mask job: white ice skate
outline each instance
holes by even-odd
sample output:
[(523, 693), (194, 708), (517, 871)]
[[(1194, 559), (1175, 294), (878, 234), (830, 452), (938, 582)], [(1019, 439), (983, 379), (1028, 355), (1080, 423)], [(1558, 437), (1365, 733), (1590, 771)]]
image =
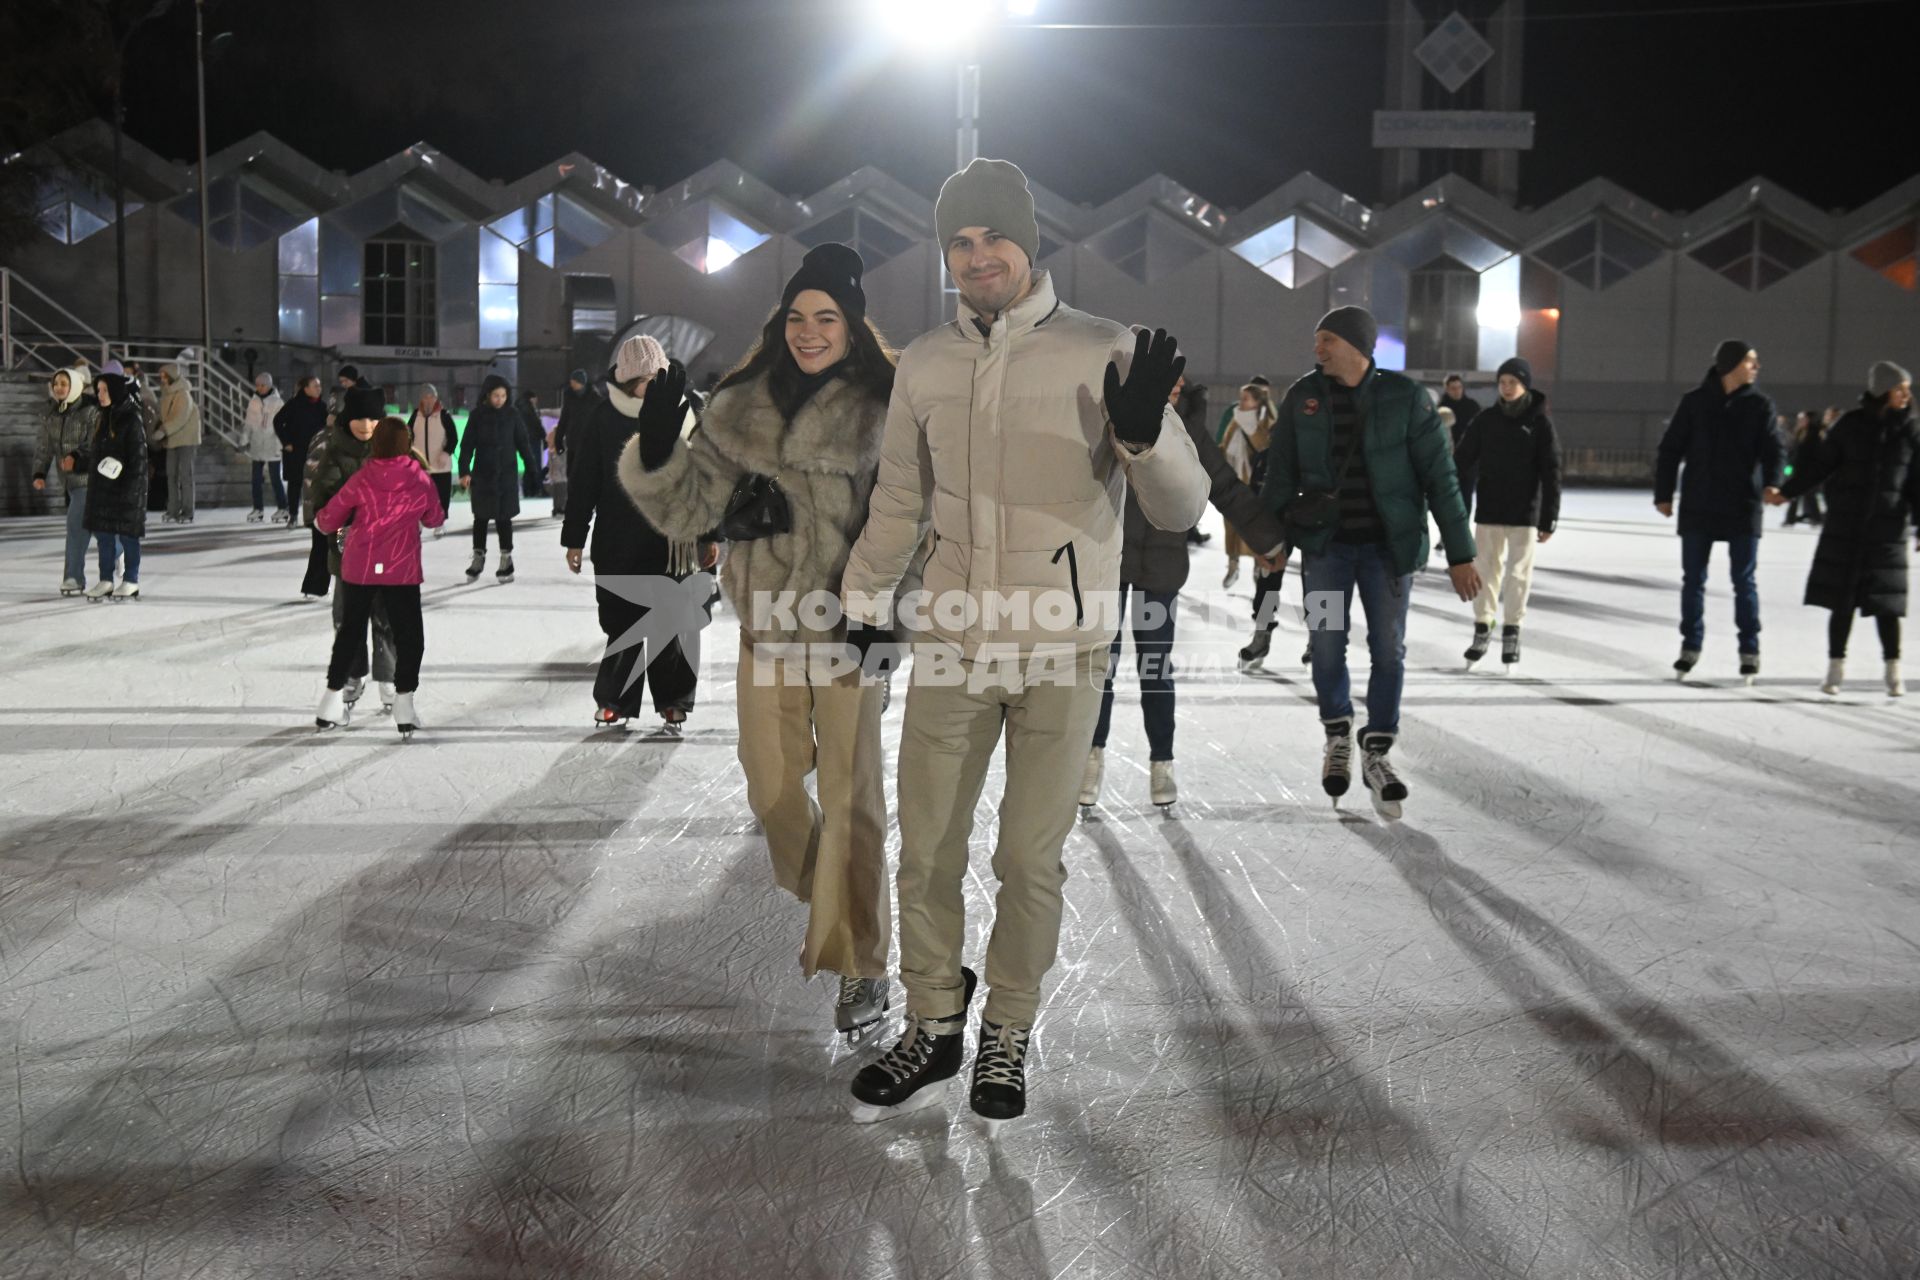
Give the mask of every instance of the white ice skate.
[(62, 581), (60, 588), (60, 595), (65, 597), (79, 594), (84, 590), (79, 581), (73, 578), (67, 578)]
[(1152, 803), (1164, 811), (1168, 810), (1178, 799), (1178, 789), (1175, 777), (1174, 762), (1169, 760), (1150, 762), (1150, 794)]
[(343, 690), (333, 690), (329, 689), (322, 697), (315, 714), (315, 724), (319, 730), (324, 731), (343, 726), (349, 722), (352, 709), (345, 699)]
[(396, 702), (396, 687), (392, 682), (380, 681), (377, 685), (378, 693), (381, 701), (383, 713), (393, 712)]
[(90, 602), (97, 603), (106, 599), (114, 591), (114, 584), (110, 581), (97, 581), (91, 586), (87, 587), (83, 593), (84, 598)]
[(1102, 783), (1104, 764), (1104, 748), (1095, 747), (1090, 750), (1084, 770), (1079, 793), (1082, 819), (1090, 817), (1092, 808), (1098, 801)]
[(1841, 691), (1845, 674), (1845, 659), (1829, 659), (1826, 676), (1821, 686), (1821, 693), (1830, 696), (1838, 695)]
[(265, 519), (263, 510), (256, 508), (250, 512), (246, 518), (247, 523), (262, 523)]
[(140, 586), (138, 582), (131, 582), (123, 581), (113, 590), (111, 599), (117, 602), (121, 602), (138, 599), (140, 595)]
[(403, 740), (410, 741), (413, 734), (420, 727), (414, 705), (414, 693), (395, 694), (391, 707), (396, 728)]
[(1896, 698), (1904, 696), (1905, 692), (1900, 662), (1897, 658), (1886, 662), (1885, 669), (1885, 683), (1888, 696)]

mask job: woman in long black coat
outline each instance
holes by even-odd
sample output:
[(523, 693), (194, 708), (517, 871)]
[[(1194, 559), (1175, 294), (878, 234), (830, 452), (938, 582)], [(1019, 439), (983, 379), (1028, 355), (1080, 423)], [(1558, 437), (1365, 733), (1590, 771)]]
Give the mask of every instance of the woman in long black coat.
[[(85, 594), (89, 600), (98, 602), (110, 593), (115, 600), (139, 597), (140, 542), (145, 533), (148, 482), (146, 434), (135, 387), (123, 375), (103, 374), (94, 383), (100, 409), (87, 455), (93, 468), (83, 526), (97, 537), (99, 548), (99, 577)], [(124, 573), (119, 587), (114, 586), (117, 565)]]
[(469, 415), (461, 439), (457, 468), (461, 486), (469, 490), (472, 502), (474, 555), (465, 574), (470, 581), (477, 579), (485, 565), (488, 522), (498, 522), (502, 558), (495, 577), (503, 583), (514, 579), (512, 519), (520, 510), (520, 476), (517, 460), (524, 459), (528, 467), (537, 471), (538, 461), (521, 414), (510, 403), (511, 385), (499, 375), (489, 375), (482, 384), (481, 402)]
[(1886, 686), (1890, 697), (1904, 694), (1900, 668), (1901, 622), (1907, 610), (1909, 568), (1908, 525), (1920, 517), (1920, 425), (1914, 418), (1910, 375), (1898, 366), (1882, 361), (1870, 370), (1868, 388), (1859, 406), (1840, 418), (1804, 456), (1775, 502), (1788, 501), (1823, 484), (1828, 508), (1806, 588), (1804, 602), (1831, 610), (1828, 675), (1822, 691), (1837, 694), (1843, 679), (1847, 645), (1856, 611), (1874, 617), (1886, 663)]

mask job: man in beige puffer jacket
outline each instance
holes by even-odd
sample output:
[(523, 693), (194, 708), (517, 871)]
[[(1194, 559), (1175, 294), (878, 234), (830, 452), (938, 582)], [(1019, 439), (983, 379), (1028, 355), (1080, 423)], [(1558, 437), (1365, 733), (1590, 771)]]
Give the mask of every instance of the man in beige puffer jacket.
[[(1000, 883), (985, 965), (988, 990), (973, 1077), (972, 1107), (991, 1122), (1024, 1112), (1024, 1059), (1044, 977), (1057, 956), (1065, 871), (1061, 857), (1100, 703), (1117, 608), (1125, 503), (1130, 485), (1150, 523), (1172, 531), (1191, 528), (1206, 506), (1210, 481), (1167, 397), (1184, 363), (1164, 333), (1148, 336), (1061, 304), (1047, 273), (1032, 269), (1039, 233), (1025, 175), (1006, 161), (979, 160), (946, 182), (936, 206), (936, 230), (961, 296), (959, 318), (910, 344), (899, 364), (866, 524), (844, 573), (842, 597), (851, 620), (880, 624), (896, 602), (915, 644), (900, 752), (900, 943), (909, 1017), (902, 1041), (854, 1078), (855, 1118), (871, 1120), (934, 1101), (937, 1084), (957, 1073), (974, 975), (960, 964), (965, 937), (963, 891), (974, 806), (1005, 725), (1007, 777), (992, 868)], [(930, 523), (936, 540), (920, 599), (889, 602)]]
[(162, 391), (159, 407), (159, 425), (166, 454), (168, 500), (165, 521), (175, 523), (192, 523), (195, 509), (195, 464), (203, 435), (200, 415), (188, 385), (183, 379), (178, 364), (169, 362), (160, 368)]

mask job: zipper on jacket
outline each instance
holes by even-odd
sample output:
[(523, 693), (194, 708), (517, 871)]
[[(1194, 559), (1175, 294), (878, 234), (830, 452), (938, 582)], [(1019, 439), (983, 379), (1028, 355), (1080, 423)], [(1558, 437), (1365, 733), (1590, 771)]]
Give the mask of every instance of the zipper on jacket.
[(1069, 541), (1056, 551), (1050, 562), (1057, 565), (1063, 555), (1067, 558), (1069, 571), (1070, 585), (1076, 608), (1075, 618), (1076, 628), (1084, 626), (1084, 611), (1078, 578), (1077, 557), (1073, 542)]

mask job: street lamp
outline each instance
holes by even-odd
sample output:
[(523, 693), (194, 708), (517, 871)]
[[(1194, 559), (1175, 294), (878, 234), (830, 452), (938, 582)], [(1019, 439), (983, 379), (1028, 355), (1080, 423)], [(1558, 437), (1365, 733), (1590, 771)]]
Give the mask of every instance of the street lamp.
[(157, 0), (149, 10), (129, 23), (117, 39), (112, 85), (113, 175), (115, 198), (115, 236), (117, 299), (117, 337), (124, 343), (128, 337), (128, 293), (126, 259), (124, 182), (122, 167), (122, 139), (124, 124), (124, 81), (128, 48), (134, 34), (145, 23), (163, 16), (172, 5), (173, 0)]

